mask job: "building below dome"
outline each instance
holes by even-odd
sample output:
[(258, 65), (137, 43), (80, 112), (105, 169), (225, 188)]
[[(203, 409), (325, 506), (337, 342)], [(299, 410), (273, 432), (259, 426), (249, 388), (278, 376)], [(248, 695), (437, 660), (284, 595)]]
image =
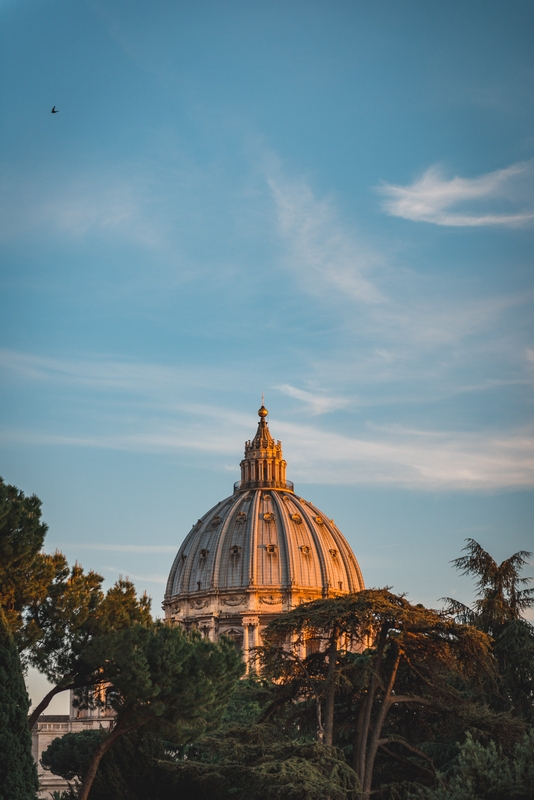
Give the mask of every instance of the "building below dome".
[(262, 629), (276, 616), (304, 602), (346, 594), (363, 589), (364, 583), (358, 563), (348, 543), (334, 523), (312, 504), (296, 494), (292, 483), (286, 479), (286, 463), (283, 459), (281, 442), (272, 439), (267, 422), (267, 409), (262, 405), (258, 413), (260, 419), (256, 436), (245, 444), (245, 454), (241, 464), (241, 480), (234, 485), (234, 493), (216, 505), (195, 524), (181, 545), (170, 572), (163, 605), (166, 619), (171, 623), (198, 629), (214, 642), (222, 634), (230, 636), (243, 650), (248, 663), (250, 649), (261, 644)]

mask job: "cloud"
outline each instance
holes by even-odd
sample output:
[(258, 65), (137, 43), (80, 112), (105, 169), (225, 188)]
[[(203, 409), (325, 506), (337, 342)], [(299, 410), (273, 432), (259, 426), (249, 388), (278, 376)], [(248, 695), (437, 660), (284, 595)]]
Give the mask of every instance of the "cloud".
[(534, 487), (534, 431), (529, 429), (500, 432), (480, 431), (475, 433), (445, 432), (394, 426), (380, 428), (369, 426), (370, 430), (366, 436), (353, 437), (291, 424), (281, 424), (285, 450), (292, 453), (291, 462), (296, 479), (306, 482), (327, 482), (354, 485), (394, 485), (406, 488), (434, 490), (490, 490)]
[(327, 198), (319, 201), (305, 181), (288, 181), (276, 170), (271, 170), (268, 181), (276, 207), (278, 231), (289, 248), (286, 261), (288, 268), (295, 272), (307, 289), (315, 293), (321, 292), (325, 284), (338, 290), (363, 303), (372, 304), (382, 301), (381, 294), (369, 275), (379, 262), (379, 255), (366, 245), (355, 232), (348, 233), (339, 222), (332, 201)]
[(78, 240), (94, 234), (114, 237), (124, 241), (132, 241), (150, 248), (159, 248), (166, 242), (168, 225), (164, 222), (164, 214), (153, 214), (155, 201), (149, 178), (134, 169), (98, 171), (70, 176), (44, 174), (30, 177), (10, 176), (6, 178), (0, 198), (1, 213), (0, 238), (6, 240), (35, 231), (58, 234), (63, 238)]
[(288, 384), (284, 384), (276, 387), (279, 391), (285, 394), (301, 401), (308, 405), (313, 415), (317, 415), (327, 413), (347, 406), (349, 402), (348, 398), (334, 397), (313, 393), (296, 388)]
[(155, 553), (172, 553), (176, 552), (176, 545), (134, 545), (112, 544), (88, 543), (77, 543), (65, 543), (56, 545), (59, 548), (76, 547), (78, 549), (101, 551), (136, 553), (142, 553), (146, 554)]
[(382, 207), (390, 215), (414, 221), (427, 222), (444, 226), (496, 226), (517, 227), (534, 222), (534, 195), (533, 190), (534, 160), (514, 164), (506, 168), (485, 174), (476, 178), (462, 178), (457, 176), (449, 180), (444, 177), (439, 166), (431, 166), (419, 180), (408, 186), (400, 186), (386, 183), (376, 189), (386, 197)]
[[(104, 570), (118, 574), (120, 576), (124, 575), (127, 580), (141, 581), (141, 582), (161, 584), (165, 585), (168, 579), (167, 576), (156, 574), (142, 575), (134, 574), (125, 570), (110, 566), (105, 566)], [(178, 548), (174, 548), (173, 552), (176, 552)]]
[[(429, 430), (392, 425), (384, 426), (368, 425), (364, 435), (346, 435), (311, 426), (298, 425), (278, 418), (274, 433), (282, 439), (286, 458), (290, 466), (290, 478), (303, 483), (334, 483), (352, 485), (391, 485), (411, 489), (434, 490), (466, 490), (471, 491), (534, 488), (534, 430), (520, 429), (497, 432), (479, 431), (473, 433)], [(231, 421), (231, 415), (220, 408), (213, 411), (226, 419), (225, 431), (214, 431), (190, 418), (166, 425), (160, 420), (157, 430), (120, 435), (72, 437), (11, 430), (0, 435), (0, 440), (38, 445), (90, 447), (144, 453), (195, 452), (212, 453), (219, 460), (211, 459), (211, 465), (225, 470), (227, 457), (236, 455), (236, 443), (243, 439), (243, 429)], [(123, 546), (113, 545), (109, 549), (116, 549)]]

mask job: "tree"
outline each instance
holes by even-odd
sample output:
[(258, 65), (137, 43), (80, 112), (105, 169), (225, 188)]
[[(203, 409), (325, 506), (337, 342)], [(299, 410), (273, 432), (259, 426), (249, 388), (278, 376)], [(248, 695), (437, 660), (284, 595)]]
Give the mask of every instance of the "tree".
[[(121, 736), (103, 757), (90, 793), (90, 800), (153, 800), (157, 797), (167, 798), (165, 784), (160, 789), (162, 771), (158, 763), (169, 758), (162, 740), (147, 734), (142, 728)], [(88, 730), (75, 733), (69, 733), (54, 740), (43, 754), (41, 760), (43, 767), (60, 776), (79, 785), (86, 773), (96, 750), (106, 734), (100, 730)]]
[(186, 741), (218, 724), (237, 681), (244, 669), (241, 659), (232, 642), (225, 639), (216, 644), (203, 639), (197, 633), (187, 634), (180, 629), (154, 622), (151, 626), (135, 625), (96, 639), (86, 648), (84, 659), (89, 669), (98, 667), (101, 671), (100, 691), (79, 691), (81, 705), (104, 704), (116, 711), (114, 724), (96, 748), (80, 787), (79, 800), (86, 800), (102, 758), (119, 738), (142, 727), (162, 735), (166, 735), (173, 741)]
[(28, 721), (30, 730), (57, 693), (92, 684), (100, 679), (97, 666), (89, 673), (82, 657), (84, 650), (94, 638), (134, 623), (151, 623), (150, 600), (145, 596), (137, 598), (133, 583), (121, 579), (105, 593), (102, 589), (103, 577), (91, 570), (87, 574), (77, 562), (71, 569), (64, 555), (59, 552), (49, 555), (41, 551), (48, 528), (41, 520), (41, 502), (35, 495), (27, 497), (15, 487), (5, 484), (0, 478), (0, 602), (25, 667), (30, 663), (46, 676), (53, 686), (32, 711)]
[(35, 800), (38, 787), (37, 774), (31, 751), (31, 737), (26, 720), (29, 703), (18, 653), (3, 612), (0, 607), (0, 800)]
[[(420, 760), (427, 772), (433, 772), (432, 759), (389, 724), (402, 707), (417, 710), (436, 707), (447, 713), (465, 703), (462, 693), (455, 687), (451, 675), (475, 683), (481, 676), (493, 673), (489, 638), (478, 629), (457, 623), (444, 614), (410, 603), (403, 597), (384, 589), (363, 591), (351, 595), (304, 604), (272, 621), (264, 633), (265, 648), (262, 655), (264, 668), (279, 681), (282, 690), (296, 679), (298, 692), (308, 691), (315, 698), (320, 729), (322, 715), (319, 708), (324, 705), (324, 737), (326, 745), (332, 744), (335, 730), (336, 695), (341, 685), (350, 680), (353, 700), (353, 766), (361, 781), (364, 799), (370, 796), (375, 763), (379, 750), (386, 752), (399, 747)], [(315, 653), (304, 656), (306, 645), (309, 641), (318, 646)]]
[(41, 501), (34, 495), (27, 497), (14, 486), (6, 484), (0, 477), (0, 604), (4, 612), (7, 623), (20, 649), (30, 644), (38, 634), (32, 625), (25, 625), (24, 610), (32, 603), (39, 602), (46, 596), (47, 588), (55, 573), (57, 560), (53, 557), (41, 555), (41, 550), (48, 527), (41, 520)]
[[(32, 605), (27, 611), (29, 619), (33, 622), (40, 635), (31, 648), (27, 660), (46, 676), (53, 686), (32, 712), (29, 721), (30, 729), (55, 695), (67, 690), (74, 690), (95, 685), (100, 681), (102, 664), (89, 663), (85, 656), (87, 648), (91, 647), (99, 637), (106, 637), (106, 643), (112, 633), (134, 624), (151, 625), (150, 600), (144, 595), (138, 599), (133, 583), (120, 578), (105, 594), (100, 587), (104, 578), (92, 572), (86, 573), (77, 563), (69, 572), (68, 566), (49, 587), (46, 598), (39, 604)], [(106, 655), (101, 650), (104, 661)]]
[(468, 733), (449, 777), (441, 775), (437, 786), (418, 789), (414, 792), (409, 792), (407, 800), (504, 800), (531, 800), (534, 796), (534, 729), (531, 729), (514, 747), (509, 757), (491, 740), (486, 746), (477, 741)]
[(220, 800), (230, 797), (240, 800), (348, 800), (358, 797), (359, 785), (357, 776), (346, 762), (342, 752), (335, 748), (301, 739), (293, 739), (283, 734), (276, 724), (252, 724), (247, 726), (231, 724), (209, 736), (204, 736), (187, 750), (187, 757), (175, 764), (166, 764), (163, 769), (169, 777), (170, 786), (182, 800)]
[(521, 550), (499, 564), (473, 539), (467, 539), (466, 554), (451, 562), (464, 575), (473, 575), (476, 579), (476, 600), (472, 608), (452, 598), (445, 598), (447, 612), (488, 634), (493, 638), (492, 649), (498, 664), (504, 691), (504, 701), (501, 706), (534, 723), (534, 627), (522, 617), (523, 612), (534, 606), (534, 588), (524, 588), (533, 578), (521, 577), (521, 570), (533, 553)]

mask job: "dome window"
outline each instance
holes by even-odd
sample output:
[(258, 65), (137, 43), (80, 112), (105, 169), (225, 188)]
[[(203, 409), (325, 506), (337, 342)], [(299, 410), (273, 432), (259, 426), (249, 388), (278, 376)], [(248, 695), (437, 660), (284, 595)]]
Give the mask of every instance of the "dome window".
[(296, 513), (295, 513), (291, 515), (291, 519), (297, 524), (301, 524), (302, 523), (302, 519), (300, 515)]
[(268, 554), (276, 554), (277, 550), (277, 545), (275, 544), (268, 544), (265, 546)]
[(209, 550), (205, 549), (201, 549), (200, 552), (200, 557), (201, 561), (202, 561), (206, 560)]
[(343, 585), (342, 581), (339, 581), (338, 584), (339, 586), (339, 590), (343, 590)]
[(273, 521), (274, 521), (275, 518), (273, 512), (266, 512), (263, 516), (264, 521), (268, 522), (269, 523)]
[(238, 524), (243, 524), (246, 522), (247, 518), (247, 514), (245, 512), (241, 512), (237, 514), (236, 520)]
[(315, 515), (314, 520), (318, 525), (323, 525), (324, 523), (324, 521), (322, 517), (320, 516), (316, 516)]
[(307, 545), (301, 545), (300, 548), (303, 555), (309, 555), (310, 553), (310, 547)]
[(217, 515), (212, 519), (211, 523), (211, 527), (214, 528), (218, 527), (221, 521), (221, 517), (218, 515)]
[(232, 545), (230, 549), (231, 555), (235, 556), (239, 556), (240, 555), (241, 547), (237, 545)]
[(333, 559), (337, 558), (338, 552), (336, 549), (330, 549), (329, 551)]

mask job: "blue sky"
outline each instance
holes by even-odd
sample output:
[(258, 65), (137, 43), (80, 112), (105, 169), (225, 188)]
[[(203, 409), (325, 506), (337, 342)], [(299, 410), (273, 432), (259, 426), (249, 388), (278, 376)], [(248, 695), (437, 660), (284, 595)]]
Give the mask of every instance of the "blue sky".
[(173, 554), (195, 520), (232, 490), (245, 440), (253, 434), (262, 391), (297, 490), (334, 518), (356, 551), (368, 586), (388, 584), (431, 606), (444, 594), (470, 599), (470, 582), (455, 575), (448, 563), (471, 535), (499, 559), (532, 544), (534, 466), (532, 400), (534, 368), (532, 249), (534, 217), (533, 10), (531, 2), (297, 2), (217, 2), (3, 0), (2, 21), (1, 222), (1, 470), (4, 479), (42, 498), (50, 531), (47, 543), (112, 580), (128, 574), (160, 604)]

